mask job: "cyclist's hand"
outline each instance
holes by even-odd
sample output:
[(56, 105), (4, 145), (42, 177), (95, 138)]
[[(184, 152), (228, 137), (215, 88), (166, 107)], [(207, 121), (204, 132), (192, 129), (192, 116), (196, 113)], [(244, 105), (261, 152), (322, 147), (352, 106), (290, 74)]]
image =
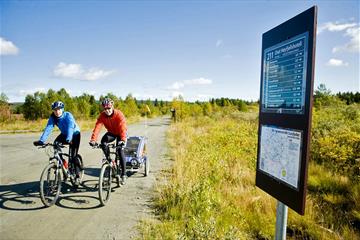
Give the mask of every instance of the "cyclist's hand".
[(125, 145), (125, 141), (121, 140), (122, 141), (119, 141), (118, 145), (122, 147), (126, 146)]
[(70, 145), (72, 144), (72, 141), (70, 140), (66, 140), (66, 143)]
[(94, 141), (90, 141), (89, 144), (91, 147), (94, 147), (98, 144)]
[(63, 148), (64, 148), (64, 143), (57, 141), (55, 141), (54, 144), (55, 145), (58, 147)]
[(40, 141), (34, 141), (33, 144), (35, 146), (41, 146), (45, 144), (43, 142), (39, 140)]

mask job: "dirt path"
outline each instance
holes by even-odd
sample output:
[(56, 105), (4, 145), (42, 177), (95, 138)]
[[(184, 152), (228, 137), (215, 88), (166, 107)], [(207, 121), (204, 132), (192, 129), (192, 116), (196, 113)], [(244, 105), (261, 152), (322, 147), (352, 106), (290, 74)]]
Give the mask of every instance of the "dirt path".
[[(140, 219), (151, 216), (149, 204), (152, 187), (156, 181), (156, 177), (166, 162), (164, 155), (166, 150), (165, 133), (170, 122), (168, 118), (149, 120), (146, 128), (144, 123), (140, 123), (129, 126), (128, 135), (146, 135), (148, 139), (147, 153), (151, 163), (150, 175), (146, 177), (140, 172), (130, 176), (126, 185), (115, 189), (111, 196), (110, 202), (104, 207), (100, 207), (98, 197), (97, 184), (102, 155), (101, 151), (92, 149), (87, 145), (91, 134), (87, 132), (82, 133), (80, 152), (85, 162), (85, 168), (84, 185), (75, 191), (67, 184), (62, 190), (62, 195), (57, 205), (49, 208), (44, 208), (39, 197), (39, 179), (42, 170), (48, 162), (48, 157), (44, 152), (33, 147), (32, 142), (38, 139), (39, 134), (28, 134), (0, 135), (0, 238), (4, 240), (12, 239), (129, 239), (136, 235), (137, 231), (135, 227)], [(55, 138), (57, 133), (53, 134), (51, 140)]]

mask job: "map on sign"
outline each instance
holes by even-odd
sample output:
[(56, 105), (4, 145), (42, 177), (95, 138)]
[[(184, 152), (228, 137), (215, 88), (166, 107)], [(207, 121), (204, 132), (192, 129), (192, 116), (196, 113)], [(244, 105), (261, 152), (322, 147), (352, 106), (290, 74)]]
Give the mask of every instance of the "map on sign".
[(259, 169), (268, 174), (298, 189), (298, 182), (300, 166), (301, 153), (302, 131), (283, 129), (283, 128), (261, 125), (260, 157), (259, 155)]
[(297, 114), (304, 114), (306, 80), (308, 32), (306, 32), (264, 50), (263, 68), (262, 95), (261, 111), (263, 112)]

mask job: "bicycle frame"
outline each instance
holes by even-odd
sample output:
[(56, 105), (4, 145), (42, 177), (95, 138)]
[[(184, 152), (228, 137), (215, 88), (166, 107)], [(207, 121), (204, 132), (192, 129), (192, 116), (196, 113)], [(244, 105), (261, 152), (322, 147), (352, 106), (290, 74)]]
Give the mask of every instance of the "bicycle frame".
[(69, 154), (63, 153), (61, 149), (65, 147), (63, 145), (47, 143), (47, 144), (44, 145), (39, 147), (40, 148), (45, 148), (50, 146), (53, 147), (53, 153), (51, 154), (50, 152), (46, 152), (49, 157), (49, 163), (55, 163), (58, 169), (63, 167), (63, 156), (68, 157), (69, 159)]
[[(70, 162), (71, 160), (70, 153), (63, 153), (61, 149), (66, 147), (64, 145), (57, 143), (54, 144), (50, 143), (46, 143), (45, 145), (38, 147), (41, 148), (45, 148), (51, 146), (53, 150), (52, 154), (48, 152), (46, 153), (49, 157), (49, 163), (55, 163), (56, 165), (57, 170), (63, 169), (62, 170), (62, 172), (65, 180), (70, 174), (71, 181), (74, 181), (75, 177), (74, 166), (71, 165), (75, 164)], [(63, 163), (63, 161), (67, 161), (65, 160), (66, 156), (68, 159), (68, 169), (66, 169)]]
[[(116, 146), (116, 144), (112, 144), (114, 143), (110, 144), (98, 144), (92, 148), (97, 148), (102, 149), (103, 145), (104, 146), (109, 148), (109, 159), (107, 159), (104, 152), (103, 151), (103, 155), (102, 164), (110, 164), (111, 167), (115, 170), (120, 169), (119, 163), (119, 157), (117, 151), (118, 148), (120, 148), (120, 146)], [(115, 157), (110, 157), (113, 156)]]

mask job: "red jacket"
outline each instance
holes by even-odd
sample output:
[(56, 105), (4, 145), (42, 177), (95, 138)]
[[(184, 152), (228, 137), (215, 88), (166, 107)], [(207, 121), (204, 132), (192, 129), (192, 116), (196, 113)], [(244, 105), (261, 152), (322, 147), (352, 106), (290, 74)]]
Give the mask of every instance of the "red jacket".
[(123, 114), (120, 110), (114, 109), (114, 111), (112, 115), (111, 116), (107, 116), (103, 111), (98, 118), (94, 129), (91, 137), (91, 141), (96, 141), (100, 132), (102, 125), (104, 125), (108, 132), (120, 137), (121, 139), (125, 141), (126, 139), (126, 133), (127, 129), (126, 122), (125, 118)]

